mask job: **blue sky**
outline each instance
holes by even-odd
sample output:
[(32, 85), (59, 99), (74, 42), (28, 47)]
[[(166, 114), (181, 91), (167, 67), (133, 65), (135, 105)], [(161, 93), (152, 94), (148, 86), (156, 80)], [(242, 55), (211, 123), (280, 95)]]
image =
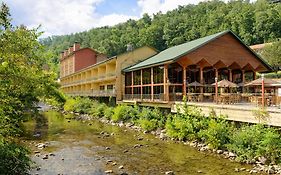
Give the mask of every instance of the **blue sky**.
[(129, 19), (140, 19), (145, 12), (151, 15), (160, 11), (165, 13), (178, 7), (179, 5), (196, 4), (203, 0), (0, 0), (0, 2), (6, 2), (10, 8), (10, 9), (13, 20), (13, 24), (18, 25), (23, 24), (31, 29), (41, 25), (40, 31), (44, 31), (43, 37), (54, 35), (61, 35), (84, 31), (95, 27), (110, 26), (126, 21)]

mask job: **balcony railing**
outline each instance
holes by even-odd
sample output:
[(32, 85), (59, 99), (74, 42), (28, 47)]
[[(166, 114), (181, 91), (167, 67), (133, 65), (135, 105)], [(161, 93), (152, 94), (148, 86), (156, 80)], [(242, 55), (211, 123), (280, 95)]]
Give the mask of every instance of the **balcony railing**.
[(164, 94), (154, 94), (153, 96), (153, 100), (152, 99), (152, 95), (150, 94), (125, 94), (124, 96), (123, 94), (123, 99), (126, 100), (133, 100), (146, 101), (164, 101)]
[(85, 96), (100, 97), (107, 97), (114, 96), (112, 97), (116, 96), (116, 94), (115, 90), (89, 90), (85, 91), (76, 91), (68, 93), (66, 93), (72, 96)]

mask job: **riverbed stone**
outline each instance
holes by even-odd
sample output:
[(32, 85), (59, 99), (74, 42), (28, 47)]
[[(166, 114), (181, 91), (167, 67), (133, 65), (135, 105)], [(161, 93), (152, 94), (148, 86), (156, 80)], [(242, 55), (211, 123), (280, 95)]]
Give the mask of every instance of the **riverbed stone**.
[(217, 152), (216, 150), (217, 154), (222, 154), (224, 152), (221, 150), (217, 150)]
[(117, 168), (119, 169), (123, 169), (125, 167), (122, 165)]
[(106, 174), (110, 174), (113, 173), (113, 170), (106, 170), (105, 172)]
[(112, 164), (113, 166), (117, 165), (117, 162), (113, 162)]
[(228, 153), (229, 157), (236, 157), (236, 154), (232, 152), (230, 152)]
[(165, 175), (174, 175), (174, 172), (172, 171), (167, 171), (166, 170)]
[(48, 159), (48, 154), (44, 155), (42, 159), (44, 160)]
[(266, 164), (267, 160), (268, 159), (263, 156), (262, 156), (258, 158), (258, 160), (261, 164), (265, 165), (263, 164)]

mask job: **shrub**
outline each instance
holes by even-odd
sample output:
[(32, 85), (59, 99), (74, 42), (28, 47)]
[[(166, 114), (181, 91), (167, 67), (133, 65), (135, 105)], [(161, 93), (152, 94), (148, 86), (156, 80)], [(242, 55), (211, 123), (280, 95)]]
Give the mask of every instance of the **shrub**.
[(237, 155), (237, 160), (243, 162), (250, 160), (250, 161), (254, 159), (256, 157), (259, 146), (260, 141), (263, 140), (263, 135), (264, 127), (261, 125), (254, 125), (252, 126), (243, 126), (239, 129), (236, 129), (232, 135), (230, 135), (230, 144), (227, 145), (227, 148), (231, 151), (235, 152), (238, 156)]
[(10, 174), (28, 174), (29, 168), (30, 170), (31, 161), (29, 157), (28, 156), (29, 152), (27, 149), (20, 145), (18, 145), (15, 143), (1, 139), (0, 142), (0, 158), (1, 156), (0, 163), (0, 170), (1, 174), (5, 174), (9, 175)]
[(158, 126), (158, 121), (155, 119), (150, 120), (143, 118), (142, 118), (138, 120), (138, 125), (139, 123), (140, 127), (147, 131), (155, 130)]
[(202, 140), (205, 140), (207, 144), (209, 144), (212, 148), (216, 148), (216, 149), (220, 148), (224, 148), (225, 144), (229, 143), (229, 140), (231, 129), (230, 125), (223, 119), (212, 119), (208, 122), (208, 126), (206, 129), (199, 131), (199, 134), (201, 138), (205, 138)]
[(275, 129), (271, 128), (266, 128), (263, 135), (263, 139), (259, 142), (257, 153), (259, 156), (263, 156), (265, 157), (273, 163), (277, 163), (275, 162), (278, 161), (280, 162), (281, 156), (281, 139), (280, 135)]
[(99, 118), (104, 117), (105, 113), (105, 110), (108, 108), (106, 104), (102, 103), (98, 103), (97, 102), (93, 103), (91, 108), (90, 110), (90, 114), (94, 116)]
[(85, 114), (86, 113), (90, 113), (91, 108), (93, 103), (93, 101), (88, 98), (83, 98), (77, 97), (76, 99), (76, 103), (74, 105), (74, 111), (76, 112)]
[(114, 113), (114, 108), (112, 107), (107, 107), (106, 109), (105, 107), (104, 113), (104, 117), (107, 119), (111, 119), (111, 118)]
[(112, 120), (116, 122), (117, 121), (126, 121), (130, 119), (130, 111), (133, 109), (131, 109), (132, 107), (131, 106), (123, 105), (117, 105), (119, 106), (115, 107), (113, 111), (115, 113), (112, 116)]
[(65, 103), (64, 106), (64, 110), (67, 111), (74, 111), (75, 106), (77, 102), (74, 98), (68, 98)]

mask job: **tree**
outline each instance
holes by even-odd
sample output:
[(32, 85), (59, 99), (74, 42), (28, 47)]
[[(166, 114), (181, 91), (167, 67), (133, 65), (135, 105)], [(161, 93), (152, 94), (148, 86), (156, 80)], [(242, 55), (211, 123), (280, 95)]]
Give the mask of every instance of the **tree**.
[(266, 45), (264, 49), (261, 53), (261, 54), (269, 63), (273, 68), (276, 71), (281, 70), (281, 40), (276, 42), (275, 42), (271, 44)]
[(1, 50), (0, 55), (0, 158), (0, 172), (3, 174), (27, 174), (31, 162), (27, 155), (28, 151), (25, 147), (17, 144), (13, 139), (21, 133), (20, 125), (23, 119), (24, 114), (28, 112), (36, 112), (37, 102), (46, 98), (54, 98), (63, 101), (62, 96), (57, 89), (58, 85), (54, 80), (55, 80), (56, 75), (47, 69), (50, 58), (46, 57), (49, 54), (44, 54), (44, 47), (37, 41), (40, 34), (36, 29), (29, 30), (24, 26), (15, 27), (10, 24), (11, 19), (10, 17), (9, 8), (3, 2), (0, 8), (0, 46)]

